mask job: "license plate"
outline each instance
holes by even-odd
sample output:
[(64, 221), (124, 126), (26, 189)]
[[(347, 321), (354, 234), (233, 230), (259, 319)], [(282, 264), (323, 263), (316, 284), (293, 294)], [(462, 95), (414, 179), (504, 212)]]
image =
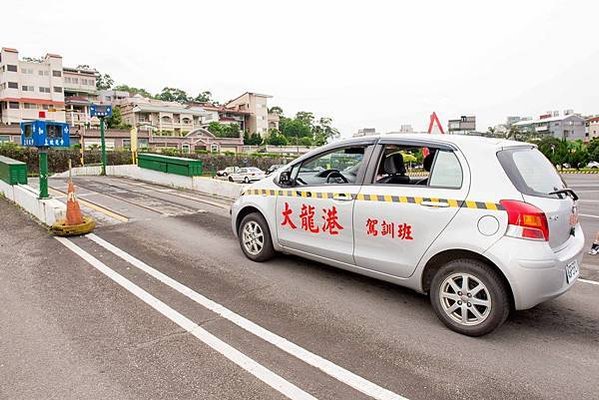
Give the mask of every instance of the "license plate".
[(575, 260), (571, 262), (565, 267), (566, 276), (566, 280), (568, 284), (572, 282), (578, 277), (579, 273), (579, 267), (578, 262)]

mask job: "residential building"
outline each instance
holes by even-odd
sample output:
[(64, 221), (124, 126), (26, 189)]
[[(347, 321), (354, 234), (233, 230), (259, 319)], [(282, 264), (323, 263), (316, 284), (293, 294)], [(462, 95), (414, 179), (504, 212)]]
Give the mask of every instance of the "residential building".
[(399, 132), (402, 133), (413, 133), (414, 131), (412, 125), (408, 124), (401, 124)]
[(368, 136), (376, 135), (377, 133), (375, 128), (362, 128), (358, 130), (358, 132), (353, 134), (353, 137), (357, 137)]
[(448, 120), (448, 134), (460, 134), (464, 135), (473, 134), (476, 132), (476, 116), (462, 116), (458, 119)]
[(183, 137), (193, 130), (202, 127), (202, 117), (205, 113), (203, 109), (199, 107), (190, 106), (190, 107), (177, 103), (145, 98), (138, 94), (131, 97), (125, 98), (112, 103), (121, 110), (123, 123), (136, 127), (140, 130), (151, 131), (153, 136), (164, 136)]
[(238, 111), (245, 111), (249, 112), (245, 120), (245, 129), (251, 134), (257, 133), (264, 137), (268, 134), (269, 125), (268, 110), (268, 99), (272, 97), (268, 95), (249, 92), (243, 94), (225, 104), (225, 108), (228, 109)]
[(99, 127), (99, 119), (89, 117), (89, 106), (98, 101), (98, 92), (96, 88), (96, 81), (98, 73), (94, 70), (64, 67), (63, 69), (66, 121), (74, 128), (83, 127), (81, 128)]
[(562, 116), (558, 111), (548, 112), (535, 119), (522, 121), (512, 124), (523, 132), (536, 133), (540, 135), (550, 135), (556, 138), (566, 140), (576, 140), (578, 139), (585, 140), (586, 120), (579, 115), (574, 113), (570, 110), (566, 110)]
[(65, 122), (64, 102), (64, 93), (62, 56), (54, 54), (49, 54), (38, 60), (21, 60), (16, 49), (3, 47), (0, 51), (0, 121), (5, 124), (15, 124), (25, 120), (39, 119), (40, 111), (45, 112), (46, 118), (58, 121)]
[(586, 119), (586, 130), (585, 135), (587, 140), (591, 140), (595, 138), (599, 138), (599, 116), (593, 116), (595, 117), (590, 117)]
[(130, 93), (126, 91), (116, 90), (102, 90), (98, 92), (98, 102), (101, 104), (111, 104), (125, 99), (131, 97)]

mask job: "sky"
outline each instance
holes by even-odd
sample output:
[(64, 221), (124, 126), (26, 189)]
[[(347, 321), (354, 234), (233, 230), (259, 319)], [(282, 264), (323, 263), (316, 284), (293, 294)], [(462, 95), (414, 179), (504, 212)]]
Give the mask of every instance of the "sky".
[(41, 56), (48, 52), (62, 55), (65, 67), (86, 64), (112, 76), (116, 83), (145, 88), (154, 94), (166, 86), (181, 88), (193, 95), (208, 89), (221, 103), (247, 91), (270, 94), (269, 106), (279, 105), (289, 117), (300, 111), (312, 111), (318, 117), (329, 116), (344, 136), (350, 136), (361, 128), (375, 128), (379, 132), (397, 131), (402, 124), (410, 124), (418, 131), (426, 130), (431, 112), (435, 111), (446, 128), (448, 119), (475, 114), (479, 132), (503, 122), (508, 115), (537, 116), (549, 110), (573, 109), (584, 114), (599, 114), (599, 1), (445, 1), (314, 1), (310, 0), (292, 1), (231, 0), (223, 1), (75, 1), (29, 0), (25, 2), (13, 1), (3, 5), (3, 18), (0, 27), (0, 46), (17, 48), (22, 56)]

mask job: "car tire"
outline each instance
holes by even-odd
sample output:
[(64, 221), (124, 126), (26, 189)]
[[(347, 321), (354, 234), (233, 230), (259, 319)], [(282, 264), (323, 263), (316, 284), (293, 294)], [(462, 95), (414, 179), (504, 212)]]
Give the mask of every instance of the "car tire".
[(500, 276), (493, 268), (481, 261), (470, 259), (456, 259), (445, 264), (436, 273), (432, 281), (430, 292), (430, 300), (436, 314), (446, 326), (456, 332), (473, 337), (482, 336), (491, 332), (501, 326), (509, 316), (510, 308), (510, 301), (508, 291)]
[(249, 184), (250, 182), (249, 178), (246, 176), (243, 181), (245, 184)]
[(228, 178), (229, 182), (234, 182), (234, 179), (231, 177)]
[(262, 262), (269, 260), (276, 254), (272, 243), (272, 239), (268, 225), (265, 219), (260, 213), (255, 212), (245, 216), (242, 220), (239, 226), (238, 235), (240, 245), (243, 252), (251, 261)]

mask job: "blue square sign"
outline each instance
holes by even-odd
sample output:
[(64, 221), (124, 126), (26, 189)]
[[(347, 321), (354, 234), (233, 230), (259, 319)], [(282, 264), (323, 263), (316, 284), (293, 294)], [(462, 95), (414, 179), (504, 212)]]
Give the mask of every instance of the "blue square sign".
[(90, 107), (90, 116), (92, 117), (96, 116), (97, 117), (111, 117), (112, 115), (112, 106), (110, 105), (104, 105), (92, 104)]
[(69, 137), (70, 129), (68, 124), (59, 122), (40, 120), (34, 120), (36, 121), (20, 122), (21, 136), (21, 145), (31, 147), (70, 147), (70, 139)]

